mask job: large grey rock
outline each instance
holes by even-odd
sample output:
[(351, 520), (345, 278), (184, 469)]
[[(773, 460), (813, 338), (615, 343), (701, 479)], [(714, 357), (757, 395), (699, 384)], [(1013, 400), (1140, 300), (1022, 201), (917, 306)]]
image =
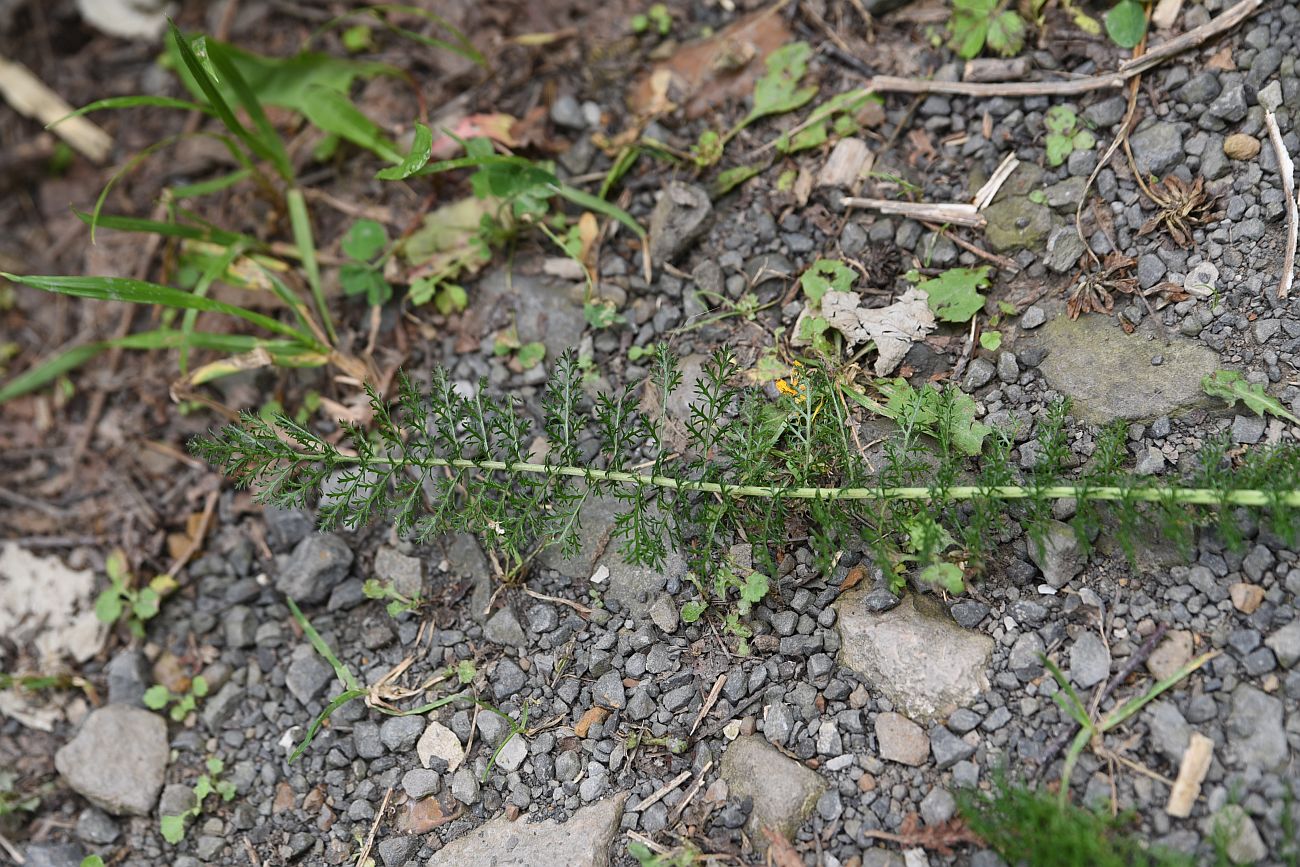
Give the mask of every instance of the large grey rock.
[(649, 227), (649, 250), (652, 261), (658, 264), (670, 262), (702, 234), (711, 211), (711, 202), (707, 193), (699, 187), (678, 181), (669, 181), (651, 215)]
[(607, 867), (611, 862), (611, 850), (618, 832), (627, 795), (622, 793), (587, 806), (576, 812), (567, 822), (561, 823), (551, 820), (530, 823), (522, 819), (512, 823), (504, 814), (444, 846), (428, 862), (428, 867), (552, 867), (557, 864), (575, 867)]
[(149, 815), (157, 801), (162, 786), (169, 755), (166, 724), (160, 716), (142, 709), (123, 705), (109, 705), (90, 712), (73, 740), (55, 753), (55, 764), (59, 773), (71, 788), (105, 811), (115, 815)]
[(311, 534), (299, 542), (290, 556), (287, 565), (276, 580), (276, 589), (300, 604), (312, 604), (325, 601), (334, 587), (346, 577), (354, 558), (353, 552), (342, 539), (331, 533)]
[(1190, 740), (1192, 729), (1176, 705), (1169, 701), (1161, 701), (1153, 702), (1143, 714), (1150, 734), (1152, 746), (1166, 758), (1172, 766), (1178, 767)]
[(960, 627), (937, 600), (910, 593), (896, 608), (882, 613), (871, 612), (864, 600), (870, 588), (861, 587), (843, 595), (836, 604), (841, 642), (840, 662), (865, 677), (868, 683), (888, 698), (895, 708), (917, 722), (932, 722), (946, 716), (958, 707), (969, 705), (989, 684), (987, 670), (994, 644), (991, 637)]
[(768, 827), (790, 839), (813, 809), (827, 786), (815, 771), (779, 752), (758, 735), (738, 737), (726, 750), (721, 761), (721, 778), (727, 783), (731, 796), (737, 798), (752, 798), (753, 807), (745, 824), (747, 834), (759, 852), (767, 851), (767, 842), (762, 833), (762, 827)]
[(992, 249), (999, 252), (1021, 249), (1042, 250), (1053, 226), (1051, 208), (1033, 201), (1026, 197), (1010, 197), (995, 202), (983, 211), (986, 219), (985, 235)]
[(1070, 526), (1058, 521), (1048, 521), (1042, 539), (1030, 539), (1028, 549), (1030, 558), (1043, 574), (1045, 582), (1055, 588), (1061, 588), (1082, 571), (1085, 561), (1076, 533)]
[(546, 348), (546, 361), (552, 362), (567, 349), (576, 349), (586, 327), (582, 304), (585, 287), (580, 283), (566, 283), (547, 276), (524, 274), (519, 269), (499, 268), (488, 272), (477, 284), (469, 314), (471, 320), (488, 330), (491, 323), (504, 319), (514, 324), (521, 343), (542, 342)]
[[(1168, 344), (1142, 328), (1129, 336), (1109, 317), (1086, 315), (1074, 321), (1065, 316), (1054, 317), (1038, 333), (1049, 352), (1039, 367), (1052, 387), (1072, 400), (1072, 414), (1086, 421), (1102, 425), (1117, 419), (1135, 421), (1176, 415), (1206, 404), (1208, 400), (1201, 388), (1201, 379), (1218, 368), (1217, 353), (1200, 343), (1171, 333)], [(1161, 364), (1151, 364), (1154, 356), (1160, 356)]]
[(25, 863), (26, 867), (79, 867), (86, 855), (85, 849), (78, 843), (67, 844), (61, 843), (37, 843), (27, 847)]
[(423, 592), (423, 569), (421, 561), (417, 558), (406, 555), (388, 546), (381, 546), (376, 553), (374, 563), (374, 574), (377, 579), (390, 585), (399, 593), (408, 598), (420, 597)]
[(1269, 770), (1284, 767), (1288, 763), (1289, 751), (1283, 720), (1283, 705), (1281, 700), (1247, 684), (1241, 684), (1233, 691), (1231, 712), (1228, 721), (1228, 753), (1239, 766)]
[(590, 578), (594, 572), (599, 558), (610, 544), (616, 518), (622, 509), (614, 497), (603, 497), (592, 494), (588, 496), (579, 510), (577, 532), (578, 546), (574, 555), (565, 557), (558, 546), (547, 547), (538, 554), (537, 560), (545, 568), (553, 570), (570, 579), (583, 580)]
[(878, 715), (875, 722), (875, 731), (879, 756), (886, 760), (910, 766), (919, 766), (925, 763), (930, 753), (930, 740), (923, 728), (900, 714), (892, 712), (883, 712)]
[(1300, 616), (1285, 626), (1277, 630), (1264, 640), (1265, 645), (1273, 651), (1281, 667), (1290, 668), (1300, 660)]
[(333, 669), (312, 650), (308, 649), (298, 654), (286, 670), (285, 683), (286, 687), (303, 705), (307, 705), (323, 690), (333, 677)]

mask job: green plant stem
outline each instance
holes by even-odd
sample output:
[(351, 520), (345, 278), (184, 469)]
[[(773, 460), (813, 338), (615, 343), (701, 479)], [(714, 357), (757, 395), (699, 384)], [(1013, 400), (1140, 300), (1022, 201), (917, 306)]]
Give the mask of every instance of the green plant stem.
[[(721, 494), (731, 497), (744, 497), (825, 500), (926, 500), (935, 497), (935, 489), (921, 486), (849, 488), (825, 487), (739, 486), (679, 479), (671, 477), (572, 466), (490, 460), (448, 459), (439, 458), (388, 460), (376, 457), (368, 460), (369, 465), (404, 466), (516, 472), (583, 478), (588, 480), (661, 487), (674, 490)], [(1164, 502), (1180, 505), (1235, 506), (1269, 506), (1275, 503), (1300, 507), (1300, 489), (1276, 495), (1260, 489), (1228, 489), (1169, 487), (1164, 486), (1132, 487), (1077, 485), (1060, 485), (1041, 488), (1009, 485), (992, 487), (970, 486), (950, 486), (943, 489), (943, 497), (947, 502), (988, 498), (1002, 500), (1033, 499), (1040, 496), (1049, 499), (1082, 499), (1102, 501)], [(336, 454), (331, 459), (337, 463), (361, 463), (360, 457)], [(325, 455), (302, 454), (300, 461), (324, 460)]]

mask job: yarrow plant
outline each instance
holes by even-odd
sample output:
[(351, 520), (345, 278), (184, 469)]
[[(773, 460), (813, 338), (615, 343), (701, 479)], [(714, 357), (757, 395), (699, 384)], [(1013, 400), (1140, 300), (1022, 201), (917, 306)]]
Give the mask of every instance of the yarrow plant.
[[(321, 525), (353, 528), (389, 515), (399, 531), (422, 541), (450, 532), (472, 531), (503, 557), (506, 575), (517, 574), (541, 548), (555, 544), (569, 554), (577, 548), (581, 505), (591, 496), (612, 495), (626, 507), (614, 526), (624, 556), (633, 563), (658, 567), (673, 550), (681, 553), (697, 576), (713, 576), (736, 541), (751, 544), (755, 571), (776, 575), (776, 562), (792, 539), (805, 539), (823, 570), (847, 547), (866, 548), (898, 587), (910, 563), (920, 576), (957, 592), (1017, 522), (1041, 545), (1055, 500), (1077, 501), (1072, 524), (1085, 545), (1111, 513), (1120, 544), (1133, 556), (1137, 530), (1153, 521), (1164, 536), (1190, 549), (1194, 530), (1218, 515), (1220, 532), (1229, 544), (1240, 541), (1238, 508), (1267, 512), (1277, 533), (1294, 538), (1293, 510), (1300, 504), (1300, 449), (1287, 445), (1235, 454), (1224, 439), (1200, 449), (1198, 470), (1179, 482), (1159, 483), (1124, 470), (1128, 455), (1123, 425), (1103, 429), (1082, 468), (1069, 446), (1066, 403), (1057, 402), (1038, 420), (1034, 467), (1022, 471), (1011, 461), (1011, 437), (990, 435), (977, 458), (959, 447), (966, 409), (961, 393), (908, 391), (892, 409), (898, 432), (883, 443), (883, 457), (867, 458), (833, 370), (801, 365), (773, 399), (760, 389), (742, 387), (740, 366), (730, 350), (719, 350), (705, 365), (683, 425), (686, 449), (674, 455), (667, 446), (673, 425), (665, 397), (683, 385), (676, 358), (664, 347), (656, 348), (647, 380), (589, 400), (582, 390), (581, 368), (572, 355), (561, 356), (539, 407), (530, 410), (512, 395), (492, 397), (485, 382), (466, 395), (438, 368), (424, 389), (403, 374), (393, 405), (371, 392), (375, 429), (346, 428), (349, 447), (334, 445), (285, 416), (268, 421), (251, 414), (192, 447), (243, 485), (256, 485), (263, 502), (300, 506), (317, 499)], [(550, 449), (539, 459), (530, 450), (539, 431)]]

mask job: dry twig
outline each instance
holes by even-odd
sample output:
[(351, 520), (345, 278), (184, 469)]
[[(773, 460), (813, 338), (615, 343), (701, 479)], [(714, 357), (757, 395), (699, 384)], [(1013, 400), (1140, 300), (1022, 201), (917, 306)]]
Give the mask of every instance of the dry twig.
[(1282, 271), (1277, 295), (1279, 299), (1287, 298), (1294, 279), (1295, 262), (1297, 251), (1297, 239), (1300, 226), (1294, 175), (1294, 164), (1283, 143), (1281, 133), (1272, 111), (1265, 110), (1265, 123), (1278, 165), (1287, 217), (1287, 244), (1282, 265)]
[[(73, 111), (72, 107), (23, 65), (0, 56), (0, 95), (19, 113), (48, 125), (65, 117)], [(73, 148), (96, 164), (102, 164), (108, 156), (114, 142), (101, 128), (83, 116), (67, 119), (53, 127), (53, 131)]]

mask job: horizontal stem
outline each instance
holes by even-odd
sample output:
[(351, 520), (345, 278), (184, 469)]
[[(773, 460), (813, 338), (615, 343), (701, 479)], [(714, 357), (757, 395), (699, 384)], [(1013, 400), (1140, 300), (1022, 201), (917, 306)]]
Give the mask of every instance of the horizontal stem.
[[(402, 466), (441, 467), (487, 471), (519, 472), (580, 478), (592, 481), (647, 485), (683, 491), (724, 494), (735, 497), (840, 500), (926, 500), (935, 497), (936, 490), (928, 487), (885, 487), (863, 488), (755, 486), (736, 486), (620, 471), (601, 470), (574, 466), (488, 460), (427, 458), (422, 460), (394, 460), (372, 459), (369, 463)], [(1181, 505), (1269, 506), (1273, 503), (1273, 493), (1258, 489), (1219, 489), (1165, 486), (1132, 487), (1076, 485), (1066, 484), (1037, 489), (1024, 486), (952, 486), (942, 489), (942, 498), (950, 502), (985, 498), (1015, 500), (1042, 497), (1048, 499), (1080, 499), (1106, 501), (1170, 502)], [(1292, 490), (1277, 497), (1282, 505), (1300, 506), (1300, 490)], [(340, 456), (336, 462), (358, 463), (360, 458)]]

